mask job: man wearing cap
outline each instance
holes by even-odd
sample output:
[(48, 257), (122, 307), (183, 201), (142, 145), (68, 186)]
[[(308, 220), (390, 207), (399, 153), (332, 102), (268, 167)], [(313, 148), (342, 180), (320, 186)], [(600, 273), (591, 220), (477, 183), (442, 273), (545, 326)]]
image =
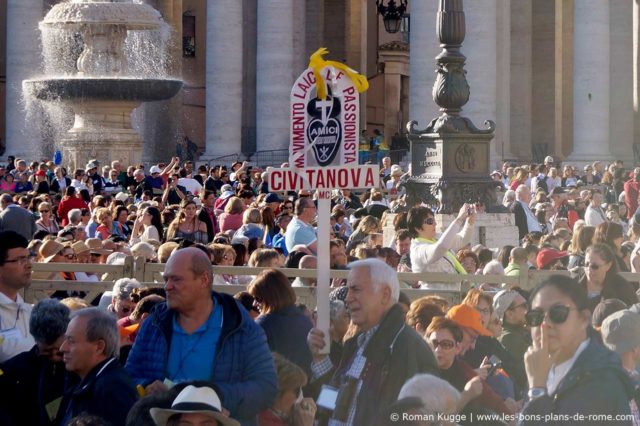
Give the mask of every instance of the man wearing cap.
[(280, 213), (279, 208), (280, 204), (283, 200), (282, 199), (278, 194), (274, 193), (270, 193), (268, 194), (267, 194), (264, 200), (265, 204), (271, 208), (274, 215), (275, 216), (276, 216)]
[(91, 178), (93, 186), (94, 194), (101, 194), (104, 187), (104, 179), (99, 173), (99, 162), (96, 160), (91, 160), (86, 166), (86, 171), (87, 175)]
[(224, 396), (219, 395), (220, 392), (213, 387), (197, 387), (190, 385), (182, 390), (176, 397), (173, 402), (171, 408), (166, 409), (154, 407), (150, 408), (150, 414), (154, 422), (157, 426), (178, 425), (208, 425), (239, 426), (240, 424), (235, 420), (223, 414), (221, 400)]
[[(531, 344), (531, 339), (529, 330), (525, 326), (526, 322), (525, 317), (528, 305), (526, 300), (518, 291), (512, 290), (501, 290), (493, 297), (493, 307), (496, 314), (502, 325), (502, 332), (498, 339), (502, 344), (511, 354), (518, 365), (522, 372), (524, 372), (524, 355)], [(519, 385), (525, 386), (526, 382)]]
[(538, 270), (567, 270), (566, 266), (568, 261), (568, 253), (565, 251), (560, 251), (554, 248), (544, 248), (539, 251), (536, 260)]
[(0, 231), (15, 231), (29, 241), (33, 238), (33, 235), (37, 230), (34, 216), (27, 210), (14, 203), (12, 197), (8, 194), (2, 194), (0, 197), (0, 221)]
[(141, 327), (127, 361), (126, 369), (137, 384), (146, 386), (148, 393), (165, 390), (165, 378), (175, 382), (194, 380), (210, 381), (220, 388), (224, 395), (224, 408), (230, 412), (232, 417), (249, 424), (253, 422), (257, 413), (270, 406), (277, 393), (277, 380), (273, 359), (268, 347), (266, 337), (261, 327), (252, 320), (246, 310), (231, 296), (211, 291), (212, 279), (210, 258), (198, 248), (191, 247), (174, 251), (168, 260), (163, 274), (167, 298), (165, 303), (158, 304)]
[(636, 167), (633, 172), (633, 178), (624, 183), (625, 203), (627, 207), (627, 218), (631, 219), (638, 209), (638, 195), (640, 191), (640, 167)]
[(544, 160), (544, 165), (547, 167), (553, 167), (554, 163), (554, 161), (553, 157), (549, 156), (546, 156)]
[(465, 304), (461, 304), (452, 307), (447, 313), (446, 317), (454, 321), (461, 328), (463, 335), (462, 341), (460, 343), (460, 351), (459, 356), (463, 356), (467, 351), (475, 349), (475, 346), (478, 336), (490, 336), (493, 334), (482, 325), (480, 313), (474, 308)]
[(29, 323), (32, 306), (24, 302), (19, 292), (31, 284), (31, 275), (32, 269), (30, 253), (27, 248), (28, 240), (14, 231), (2, 231), (0, 237), (0, 362), (3, 362), (22, 352), (30, 350), (35, 343), (33, 338), (29, 332)]
[(605, 346), (612, 351), (616, 352), (620, 357), (622, 365), (634, 382), (636, 386), (640, 386), (640, 375), (637, 370), (637, 367), (640, 362), (640, 315), (635, 307), (629, 310), (624, 309), (616, 312), (610, 315), (602, 321), (601, 331), (602, 339)]
[(161, 175), (162, 171), (158, 165), (152, 165), (149, 170), (150, 175), (146, 179), (150, 184), (152, 188), (154, 195), (161, 195), (163, 190), (163, 179)]
[(50, 186), (47, 180), (46, 171), (42, 170), (37, 170), (34, 175), (36, 182), (34, 190), (38, 194), (50, 194)]
[(516, 189), (516, 200), (512, 205), (511, 210), (514, 214), (515, 219), (515, 223), (518, 228), (519, 234), (519, 240), (523, 239), (525, 235), (531, 232), (541, 232), (541, 227), (539, 222), (531, 210), (529, 204), (531, 201), (531, 193), (529, 187), (523, 184)]

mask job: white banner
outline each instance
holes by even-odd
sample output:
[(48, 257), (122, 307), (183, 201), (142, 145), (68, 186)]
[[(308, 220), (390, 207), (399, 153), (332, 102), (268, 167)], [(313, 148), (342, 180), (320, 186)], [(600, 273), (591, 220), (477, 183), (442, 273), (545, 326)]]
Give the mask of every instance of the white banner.
[(350, 77), (342, 71), (331, 66), (325, 66), (320, 73), (325, 79), (328, 97), (324, 100), (317, 99), (316, 82), (313, 69), (309, 68), (302, 73), (292, 87), (290, 109), (291, 120), (290, 137), (290, 166), (298, 168), (322, 166), (320, 167), (354, 164), (358, 164), (359, 108), (359, 94)]
[(379, 178), (379, 165), (359, 165), (361, 166), (339, 167), (308, 167), (303, 169), (289, 168), (267, 168), (268, 178), (269, 190), (273, 192), (298, 191), (303, 189), (314, 190), (351, 189), (373, 188), (378, 186)]

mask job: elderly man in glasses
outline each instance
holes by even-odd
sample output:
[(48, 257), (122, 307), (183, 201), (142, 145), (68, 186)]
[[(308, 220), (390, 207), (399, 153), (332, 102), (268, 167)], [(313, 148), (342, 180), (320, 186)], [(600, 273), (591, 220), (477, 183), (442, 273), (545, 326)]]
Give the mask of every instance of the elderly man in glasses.
[[(466, 271), (454, 254), (458, 250), (467, 245), (471, 240), (476, 213), (475, 205), (464, 204), (457, 217), (439, 238), (436, 233), (437, 223), (433, 211), (427, 207), (419, 206), (410, 209), (407, 218), (407, 228), (413, 239), (411, 243), (410, 254), (412, 271), (417, 273), (424, 272), (441, 272), (466, 275)], [(422, 283), (422, 288), (436, 289), (449, 288), (448, 284)]]
[(29, 331), (29, 321), (32, 309), (31, 305), (24, 302), (24, 301), (18, 292), (31, 284), (31, 274), (32, 270), (30, 253), (28, 249), (28, 240), (14, 231), (2, 231), (0, 235), (0, 363), (5, 361), (20, 353), (30, 350), (35, 342)]

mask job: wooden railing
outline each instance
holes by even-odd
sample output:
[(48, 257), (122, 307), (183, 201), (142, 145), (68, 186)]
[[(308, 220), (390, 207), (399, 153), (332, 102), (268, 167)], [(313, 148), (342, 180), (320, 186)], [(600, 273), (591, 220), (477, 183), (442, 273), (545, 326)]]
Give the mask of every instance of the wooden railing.
[[(86, 272), (101, 275), (101, 281), (97, 282), (67, 281), (54, 279), (34, 279), (31, 286), (23, 291), (24, 300), (31, 303), (50, 296), (54, 292), (60, 290), (71, 292), (80, 291), (87, 293), (84, 299), (91, 300), (104, 291), (111, 290), (115, 281), (120, 278), (130, 277), (138, 279), (144, 286), (163, 286), (162, 274), (165, 264), (146, 263), (140, 258), (127, 257), (123, 265), (74, 264), (56, 263), (33, 263), (33, 272)], [(441, 273), (398, 273), (399, 282), (406, 284), (420, 282), (448, 284), (447, 288), (439, 289), (424, 289), (402, 288), (412, 301), (427, 294), (435, 294), (445, 298), (451, 303), (458, 303), (466, 291), (474, 285), (489, 284), (496, 287), (517, 286), (527, 290), (532, 289), (543, 280), (554, 274), (570, 275), (568, 271), (539, 271), (535, 270), (519, 276), (487, 275), (464, 275)], [(212, 266), (213, 273), (236, 276), (255, 276), (265, 268), (222, 266)], [(315, 287), (294, 287), (299, 302), (313, 308), (316, 304)], [(281, 270), (287, 277), (315, 278), (317, 271), (310, 269), (292, 269), (282, 268)], [(224, 293), (233, 294), (246, 289), (246, 285), (216, 285), (213, 290)], [(343, 270), (331, 270), (330, 274), (331, 278), (346, 279), (349, 271)], [(628, 281), (640, 283), (640, 273), (621, 273)]]

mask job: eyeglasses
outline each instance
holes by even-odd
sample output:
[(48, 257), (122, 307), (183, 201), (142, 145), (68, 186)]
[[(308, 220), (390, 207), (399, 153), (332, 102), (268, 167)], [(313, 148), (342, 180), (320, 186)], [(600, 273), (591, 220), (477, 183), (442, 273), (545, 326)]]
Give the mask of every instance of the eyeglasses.
[(522, 303), (512, 307), (508, 308), (508, 310), (515, 310), (519, 308), (526, 308), (527, 306), (527, 301), (523, 302)]
[(32, 256), (20, 256), (15, 259), (9, 260), (5, 260), (4, 263), (14, 263), (27, 264), (31, 262), (32, 260)]
[(431, 339), (430, 342), (434, 350), (439, 347), (440, 347), (444, 350), (450, 350), (454, 348), (455, 346), (455, 342), (451, 340), (441, 340), (439, 341), (435, 339)]
[(483, 309), (476, 308), (476, 310), (482, 314), (489, 315), (491, 314), (491, 309), (489, 308), (481, 308)]
[(435, 224), (435, 218), (430, 217), (430, 218), (425, 219), (423, 222), (423, 224), (431, 225)]
[(541, 325), (546, 315), (548, 315), (548, 319), (555, 324), (561, 324), (566, 321), (571, 310), (576, 309), (563, 305), (554, 305), (545, 313), (542, 309), (538, 308), (528, 311), (525, 316), (527, 325), (531, 327), (537, 327)]
[(600, 265), (588, 262), (586, 263), (585, 264), (585, 268), (587, 268), (596, 271), (605, 265)]

